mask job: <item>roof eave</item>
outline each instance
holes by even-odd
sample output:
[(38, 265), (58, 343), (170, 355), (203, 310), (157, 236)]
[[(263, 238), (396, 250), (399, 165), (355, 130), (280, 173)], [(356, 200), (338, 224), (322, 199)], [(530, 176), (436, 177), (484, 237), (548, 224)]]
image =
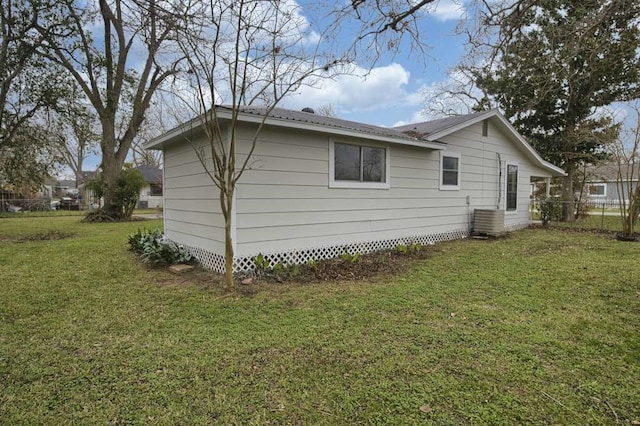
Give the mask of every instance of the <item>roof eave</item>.
[[(337, 136), (360, 138), (366, 138), (372, 140), (400, 145), (412, 146), (436, 150), (443, 150), (446, 145), (439, 142), (381, 135), (374, 134), (313, 123), (303, 122), (274, 117), (267, 117), (264, 121), (265, 125), (302, 130), (307, 130), (329, 134)], [(163, 149), (164, 145), (170, 141), (178, 138), (182, 135), (188, 132), (196, 129), (202, 125), (200, 117), (196, 117), (188, 122), (181, 125), (158, 137), (151, 140), (143, 145), (145, 149)], [(238, 112), (238, 120), (247, 123), (260, 124), (265, 117), (255, 114), (242, 112)], [(217, 114), (217, 119), (230, 120), (232, 116), (231, 110), (222, 109), (218, 109)]]
[(433, 134), (426, 136), (426, 139), (432, 142), (477, 123), (489, 118), (496, 117), (500, 122), (517, 140), (533, 160), (541, 167), (548, 170), (554, 176), (566, 176), (566, 172), (562, 169), (548, 162), (541, 157), (517, 131), (505, 117), (497, 110), (493, 109), (477, 115), (470, 119)]

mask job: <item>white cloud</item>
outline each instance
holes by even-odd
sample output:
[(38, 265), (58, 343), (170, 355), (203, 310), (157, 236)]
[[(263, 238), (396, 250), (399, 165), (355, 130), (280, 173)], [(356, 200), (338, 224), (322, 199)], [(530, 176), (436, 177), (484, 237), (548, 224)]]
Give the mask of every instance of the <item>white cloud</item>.
[(462, 0), (441, 0), (436, 2), (434, 7), (428, 13), (433, 16), (437, 19), (441, 21), (453, 20), (457, 20), (461, 18), (465, 10)]
[(303, 87), (295, 94), (288, 97), (283, 103), (284, 107), (295, 109), (306, 107), (315, 107), (326, 104), (332, 104), (337, 111), (344, 112), (375, 110), (397, 106), (419, 105), (421, 101), (419, 93), (407, 91), (410, 80), (410, 72), (401, 65), (396, 63), (385, 66), (373, 68), (369, 73), (363, 68), (356, 66), (350, 75), (340, 75), (332, 79), (322, 80), (313, 87)]

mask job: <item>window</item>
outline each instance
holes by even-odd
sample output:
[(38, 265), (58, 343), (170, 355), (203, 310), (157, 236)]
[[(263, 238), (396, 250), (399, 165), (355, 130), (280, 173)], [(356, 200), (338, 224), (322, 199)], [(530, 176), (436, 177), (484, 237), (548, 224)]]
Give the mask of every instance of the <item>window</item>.
[(487, 137), (488, 135), (488, 119), (486, 119), (482, 121), (482, 135), (483, 137)]
[(590, 196), (597, 197), (605, 197), (606, 195), (606, 184), (602, 183), (599, 183), (595, 184), (590, 184), (588, 187), (588, 192)]
[(506, 211), (516, 211), (517, 209), (518, 178), (518, 164), (513, 164), (507, 163), (506, 184)]
[(387, 148), (332, 142), (330, 145), (330, 187), (344, 187), (385, 188), (389, 188), (389, 157)]
[(162, 184), (150, 184), (150, 187), (149, 196), (162, 196), (163, 194), (163, 188)]
[(460, 190), (460, 167), (461, 157), (459, 153), (440, 152), (440, 184), (439, 186), (441, 190)]

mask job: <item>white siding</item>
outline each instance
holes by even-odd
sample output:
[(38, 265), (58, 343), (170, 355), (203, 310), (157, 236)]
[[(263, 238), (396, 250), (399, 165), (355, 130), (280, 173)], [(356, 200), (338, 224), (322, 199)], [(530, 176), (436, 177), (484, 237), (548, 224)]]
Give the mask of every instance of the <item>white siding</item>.
[[(515, 227), (528, 224), (529, 177), (535, 173), (543, 177), (548, 174), (534, 168), (516, 147), (494, 126), (490, 125), (488, 137), (481, 137), (482, 124), (478, 123), (442, 139), (449, 151), (461, 153), (461, 189), (457, 191), (442, 191), (438, 189), (439, 169), (439, 152), (414, 147), (390, 146), (391, 166), (391, 189), (356, 189), (328, 188), (329, 135), (303, 133), (295, 130), (284, 131), (264, 130), (254, 153), (253, 167), (245, 173), (238, 186), (236, 204), (237, 257), (284, 251), (442, 233), (468, 229), (469, 212), (476, 208), (497, 208), (499, 174), (497, 153), (500, 153), (503, 168), (507, 160), (519, 162), (518, 211), (506, 215), (506, 227)], [(249, 141), (246, 137), (239, 147), (240, 159), (248, 152)], [(504, 185), (506, 177), (503, 169), (500, 208), (505, 209)], [(339, 141), (380, 145), (365, 140), (343, 139)], [(465, 201), (470, 196), (470, 207)]]
[(167, 237), (178, 243), (220, 254), (224, 254), (224, 219), (221, 213), (219, 205), (218, 191), (206, 174), (191, 145), (185, 142), (167, 147), (164, 154), (164, 226)]
[(149, 195), (150, 193), (150, 185), (146, 184), (140, 191), (139, 201), (146, 202), (149, 208), (163, 208), (163, 196), (153, 196)]
[[(239, 257), (265, 253), (394, 238), (438, 232), (446, 225), (466, 229), (466, 205), (452, 196), (443, 201), (434, 193), (424, 189), (437, 186), (437, 153), (418, 148), (406, 147), (393, 147), (390, 152), (391, 160), (391, 189), (329, 188), (329, 135), (312, 134), (297, 131), (275, 132), (269, 129), (264, 132), (254, 154), (256, 161), (254, 168), (243, 176), (237, 190), (237, 253)], [(381, 145), (370, 141), (342, 138), (337, 141)], [(247, 153), (248, 140), (239, 151), (243, 154)], [(452, 211), (457, 211), (457, 217), (452, 217)]]
[[(517, 210), (513, 212), (505, 212), (505, 225), (506, 229), (527, 225), (529, 218), (528, 208), (529, 204), (530, 182), (532, 176), (546, 177), (550, 174), (538, 168), (527, 159), (519, 148), (508, 140), (506, 135), (495, 125), (489, 121), (488, 136), (482, 137), (482, 123), (475, 124), (459, 131), (442, 139), (448, 145), (447, 150), (458, 152), (462, 153), (462, 180), (459, 195), (463, 196), (471, 195), (471, 209), (490, 209), (498, 207), (498, 195), (500, 195), (499, 209), (506, 210), (506, 163), (518, 163), (518, 191)], [(500, 154), (502, 177), (499, 176), (498, 161), (498, 154)]]
[[(390, 160), (390, 189), (348, 188), (329, 188), (329, 147), (332, 136), (299, 130), (266, 128), (262, 131), (251, 160), (236, 189), (235, 210), (233, 221), (235, 253), (240, 269), (251, 265), (251, 257), (258, 254), (295, 253), (315, 248), (351, 246), (374, 241), (388, 241), (436, 235), (420, 241), (433, 241), (467, 234), (473, 209), (505, 208), (506, 162), (515, 162), (519, 165), (517, 210), (504, 215), (507, 229), (528, 224), (529, 185), (531, 176), (549, 176), (548, 172), (538, 168), (495, 126), (490, 123), (488, 137), (482, 137), (482, 122), (443, 138), (447, 151), (460, 153), (460, 190), (439, 190), (440, 152), (422, 148), (396, 145), (390, 146), (364, 139), (334, 138), (335, 141), (387, 147)], [(186, 142), (172, 145), (165, 149), (164, 177), (165, 225), (167, 236), (177, 242), (218, 255), (224, 254), (224, 221), (219, 209), (218, 192), (206, 175), (191, 146)], [(253, 130), (246, 125), (238, 131), (238, 164), (242, 164), (250, 149)]]

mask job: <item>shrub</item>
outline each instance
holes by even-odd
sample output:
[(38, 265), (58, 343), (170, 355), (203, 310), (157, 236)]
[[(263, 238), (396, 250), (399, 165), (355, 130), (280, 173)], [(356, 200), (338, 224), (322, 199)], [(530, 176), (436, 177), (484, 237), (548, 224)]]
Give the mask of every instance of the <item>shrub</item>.
[(562, 202), (555, 202), (551, 200), (545, 200), (541, 202), (539, 207), (541, 219), (544, 226), (553, 221), (558, 222), (562, 220), (562, 209), (563, 205)]
[(194, 262), (195, 258), (183, 247), (165, 239), (161, 230), (157, 228), (151, 232), (145, 229), (138, 229), (138, 231), (129, 235), (128, 240), (131, 250), (140, 255), (140, 256), (145, 263), (163, 264), (190, 263)]

